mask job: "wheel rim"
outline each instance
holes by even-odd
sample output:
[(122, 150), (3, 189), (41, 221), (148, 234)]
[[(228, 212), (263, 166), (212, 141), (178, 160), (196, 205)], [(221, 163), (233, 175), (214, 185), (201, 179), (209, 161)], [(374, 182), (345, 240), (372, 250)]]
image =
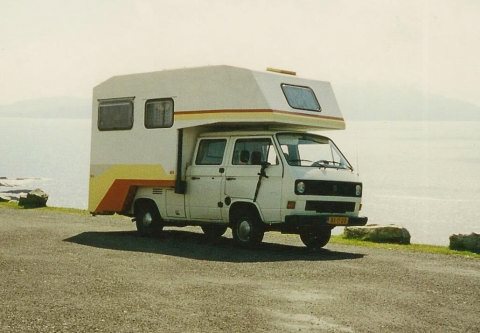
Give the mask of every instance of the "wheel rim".
[(249, 222), (244, 220), (245, 221), (241, 221), (238, 226), (238, 237), (240, 241), (247, 242), (250, 238), (251, 230), (251, 226)]
[(148, 227), (152, 224), (153, 220), (153, 217), (151, 213), (150, 212), (146, 212), (143, 216), (141, 222), (142, 222), (142, 226), (147, 227)]

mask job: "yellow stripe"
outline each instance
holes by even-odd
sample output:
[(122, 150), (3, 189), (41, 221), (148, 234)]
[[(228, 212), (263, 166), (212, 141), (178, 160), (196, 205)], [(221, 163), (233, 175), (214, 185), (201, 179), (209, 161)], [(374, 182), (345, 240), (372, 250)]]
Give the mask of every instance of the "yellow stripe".
[(214, 119), (217, 122), (225, 121), (232, 122), (242, 121), (269, 122), (274, 122), (313, 127), (317, 127), (343, 129), (346, 127), (343, 118), (332, 117), (319, 115), (297, 114), (287, 112), (271, 110), (264, 110), (260, 111), (252, 110), (240, 110), (236, 111), (222, 110), (208, 110), (206, 111), (180, 112), (175, 112), (175, 117), (179, 120), (204, 120), (210, 118)]
[[(171, 175), (167, 174), (161, 165), (112, 165), (104, 172), (98, 175), (90, 175), (89, 202), (89, 211), (94, 211), (98, 206), (115, 180), (120, 179), (131, 179), (154, 180), (175, 180), (175, 175)], [(95, 169), (94, 165), (91, 169)]]

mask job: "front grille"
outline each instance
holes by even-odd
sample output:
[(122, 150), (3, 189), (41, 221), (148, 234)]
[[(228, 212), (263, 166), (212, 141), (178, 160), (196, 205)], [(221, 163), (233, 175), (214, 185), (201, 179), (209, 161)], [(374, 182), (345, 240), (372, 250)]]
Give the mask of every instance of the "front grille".
[[(296, 183), (302, 181), (305, 185), (305, 191), (302, 195), (315, 195), (332, 196), (355, 197), (359, 197), (362, 195), (356, 195), (356, 185), (362, 185), (361, 183), (353, 182), (328, 181), (308, 180), (297, 180)], [(295, 185), (295, 192), (297, 187)], [(297, 195), (301, 193), (296, 192)]]
[(323, 201), (306, 201), (305, 211), (315, 211), (319, 213), (341, 213), (354, 212), (355, 208), (355, 202), (345, 202)]

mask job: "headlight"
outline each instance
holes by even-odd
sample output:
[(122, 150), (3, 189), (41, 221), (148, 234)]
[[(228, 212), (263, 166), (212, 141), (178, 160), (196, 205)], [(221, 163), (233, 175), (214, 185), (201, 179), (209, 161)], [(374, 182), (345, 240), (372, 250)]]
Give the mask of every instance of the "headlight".
[(298, 194), (303, 194), (305, 191), (305, 183), (301, 181), (296, 184), (296, 190)]
[(362, 192), (362, 186), (360, 185), (356, 185), (355, 189), (355, 193), (357, 196), (361, 196)]

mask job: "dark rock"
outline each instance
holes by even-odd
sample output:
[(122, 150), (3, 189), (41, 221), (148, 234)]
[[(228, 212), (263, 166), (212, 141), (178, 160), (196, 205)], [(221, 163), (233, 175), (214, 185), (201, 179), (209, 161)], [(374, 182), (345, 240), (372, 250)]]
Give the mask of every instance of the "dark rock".
[(48, 199), (48, 194), (43, 191), (44, 190), (39, 189), (35, 189), (27, 194), (24, 198), (22, 195), (19, 199), (19, 205), (28, 208), (45, 207)]
[(410, 244), (410, 240), (411, 236), (407, 229), (396, 225), (384, 225), (386, 226), (371, 224), (373, 225), (369, 225), (360, 227), (346, 227), (343, 234), (344, 238), (383, 243), (387, 243)]
[(450, 236), (449, 239), (450, 241), (449, 248), (453, 250), (468, 251), (478, 253), (480, 253), (480, 234), (474, 233), (469, 234), (471, 235), (461, 234), (455, 234)]

